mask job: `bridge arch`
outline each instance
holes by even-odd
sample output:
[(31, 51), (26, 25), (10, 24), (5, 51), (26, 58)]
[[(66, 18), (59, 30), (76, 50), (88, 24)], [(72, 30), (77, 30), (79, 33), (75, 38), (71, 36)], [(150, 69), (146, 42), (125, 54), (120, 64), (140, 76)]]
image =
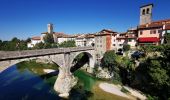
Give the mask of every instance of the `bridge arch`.
[(0, 63), (0, 72), (2, 72), (14, 65), (22, 62), (27, 61), (36, 60), (38, 62), (46, 62), (53, 63), (58, 66), (61, 67), (61, 64), (55, 61), (52, 60), (54, 59), (49, 59), (52, 57), (48, 56), (40, 56), (38, 57), (32, 57), (28, 58), (16, 59), (12, 60), (2, 61)]
[(78, 68), (82, 67), (85, 63), (87, 63), (90, 68), (93, 68), (94, 66), (94, 61), (95, 59), (93, 54), (89, 51), (80, 51), (82, 52), (77, 52), (72, 54), (70, 64), (71, 62), (71, 64), (70, 68), (71, 66), (70, 71), (73, 72), (76, 70), (72, 67), (77, 67), (76, 63), (78, 62), (75, 63), (75, 61), (76, 57), (77, 57), (81, 54), (86, 54), (83, 56), (87, 56), (89, 58), (83, 60), (89, 60), (86, 62), (84, 62), (84, 64), (79, 66), (78, 67)]

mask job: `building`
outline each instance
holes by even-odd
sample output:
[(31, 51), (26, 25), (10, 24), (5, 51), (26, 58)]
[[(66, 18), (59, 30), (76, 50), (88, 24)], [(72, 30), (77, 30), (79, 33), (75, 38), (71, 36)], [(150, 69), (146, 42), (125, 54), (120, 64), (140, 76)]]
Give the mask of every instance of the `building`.
[(86, 34), (85, 38), (86, 40), (86, 46), (94, 46), (95, 44), (95, 37), (94, 39), (95, 35), (96, 34)]
[(164, 38), (164, 34), (167, 32), (169, 32), (169, 29), (170, 19), (165, 20), (153, 21), (153, 22), (142, 25), (141, 24), (138, 28), (138, 44), (141, 45), (158, 45), (162, 43), (163, 43)]
[(114, 32), (116, 33), (112, 34), (112, 38), (111, 42), (112, 42), (111, 46), (112, 50), (113, 50), (117, 51), (118, 49), (117, 50), (118, 44), (117, 38), (118, 34), (119, 33)]
[(113, 41), (112, 36), (112, 35), (116, 33), (117, 32), (113, 32), (112, 30), (103, 29), (103, 30), (95, 34), (95, 45), (96, 55), (96, 59), (99, 63), (101, 59), (106, 51), (111, 50), (113, 50), (112, 43), (112, 39)]
[(54, 42), (55, 42), (60, 44), (65, 41), (74, 40), (75, 40), (75, 36), (66, 34), (59, 32), (55, 32), (54, 34), (53, 32)]
[(153, 21), (152, 20), (152, 12), (153, 4), (149, 4), (147, 5), (141, 6), (140, 9), (140, 25), (138, 27), (138, 36), (137, 34), (138, 38), (137, 37), (138, 44), (139, 46), (146, 45), (156, 45), (163, 44), (164, 38), (165, 33), (169, 32), (170, 19), (163, 20)]
[(85, 34), (78, 34), (80, 35), (76, 35), (75, 42), (77, 47), (82, 47), (86, 46), (86, 41)]
[(49, 34), (53, 34), (53, 24), (49, 23), (48, 25), (47, 23), (47, 29)]
[(41, 39), (41, 37), (37, 36), (31, 38), (31, 42), (27, 44), (27, 47), (30, 48), (34, 47), (36, 44), (42, 42)]
[(140, 25), (147, 24), (145, 23), (150, 23), (152, 20), (152, 12), (153, 4), (146, 4), (148, 5), (144, 5), (140, 7)]
[(94, 36), (95, 38), (94, 34), (87, 33), (89, 34), (78, 34), (74, 37), (77, 37), (75, 38), (76, 46), (79, 47), (90, 46), (94, 46), (95, 42)]
[(128, 29), (126, 36), (127, 44), (130, 45), (131, 49), (136, 49), (137, 45), (137, 39), (138, 35), (137, 37), (138, 33), (137, 27), (133, 27), (135, 28)]

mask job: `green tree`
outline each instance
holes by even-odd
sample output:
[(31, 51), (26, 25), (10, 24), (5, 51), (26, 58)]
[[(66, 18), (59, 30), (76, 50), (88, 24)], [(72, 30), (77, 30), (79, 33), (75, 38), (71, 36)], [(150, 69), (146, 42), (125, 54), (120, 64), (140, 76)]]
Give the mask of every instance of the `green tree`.
[(126, 44), (124, 45), (123, 46), (123, 51), (129, 51), (130, 49), (130, 45)]
[(18, 43), (21, 41), (16, 37), (15, 37), (11, 39), (11, 42)]
[(165, 38), (164, 43), (170, 45), (170, 33), (166, 33), (165, 36)]
[(115, 79), (118, 79), (119, 81), (119, 71), (118, 64), (116, 60), (117, 56), (115, 53), (115, 51), (109, 51), (105, 52), (105, 53), (101, 61), (101, 65), (103, 68), (107, 68), (110, 72), (110, 73), (114, 73)]
[(50, 44), (54, 43), (54, 41), (53, 34), (46, 34), (44, 37), (44, 42), (46, 43), (50, 43)]
[(28, 38), (24, 41), (27, 43), (31, 42), (31, 38)]
[(76, 47), (75, 41), (73, 40), (68, 40), (70, 41), (65, 41), (60, 44), (59, 43), (59, 47)]
[(45, 44), (41, 42), (39, 43), (38, 43), (32, 48), (35, 49), (44, 49), (46, 47), (44, 46)]

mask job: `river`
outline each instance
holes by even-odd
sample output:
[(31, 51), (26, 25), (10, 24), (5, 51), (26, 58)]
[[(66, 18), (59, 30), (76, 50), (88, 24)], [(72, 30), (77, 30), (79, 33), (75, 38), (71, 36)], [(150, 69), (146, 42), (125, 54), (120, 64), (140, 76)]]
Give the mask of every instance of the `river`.
[[(43, 67), (34, 68), (29, 66), (35, 66), (34, 64), (30, 64), (24, 65), (26, 64), (21, 64), (19, 65), (14, 65), (9, 68), (1, 73), (0, 74), (0, 100), (59, 100), (61, 99), (55, 91), (54, 92), (53, 86), (57, 77), (57, 75), (56, 73), (52, 74), (42, 74), (42, 71)], [(90, 91), (92, 87), (95, 82), (95, 78), (92, 77), (83, 71), (79, 70), (77, 70), (74, 74), (79, 80), (77, 85), (71, 90), (69, 99), (72, 100), (76, 100), (87, 99), (89, 95), (90, 97), (91, 92)], [(37, 70), (38, 68), (38, 72)]]
[[(0, 100), (63, 100), (63, 99), (59, 97), (55, 90), (53, 88), (55, 82), (57, 78), (58, 72), (58, 67), (54, 64), (49, 64), (37, 63), (34, 61), (30, 61), (28, 62), (22, 62), (18, 64), (12, 66), (7, 69), (1, 73), (0, 74)], [(78, 78), (78, 82), (76, 86), (74, 86), (70, 92), (69, 99), (70, 100), (120, 100), (127, 100), (126, 98), (120, 97), (113, 94), (108, 93), (104, 91), (99, 88), (99, 84), (102, 82), (107, 82), (96, 78), (90, 74), (80, 69), (79, 69), (74, 72), (74, 76)], [(57, 71), (49, 74), (44, 72), (43, 69), (52, 69)]]

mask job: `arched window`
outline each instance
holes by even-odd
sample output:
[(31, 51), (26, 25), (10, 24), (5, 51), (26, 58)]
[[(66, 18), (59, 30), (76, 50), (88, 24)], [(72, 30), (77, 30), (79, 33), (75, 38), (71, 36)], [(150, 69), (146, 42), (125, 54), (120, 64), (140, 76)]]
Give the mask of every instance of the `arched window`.
[(142, 10), (142, 15), (145, 15), (145, 9)]
[(145, 13), (149, 14), (150, 10), (151, 9), (147, 8), (147, 12)]

